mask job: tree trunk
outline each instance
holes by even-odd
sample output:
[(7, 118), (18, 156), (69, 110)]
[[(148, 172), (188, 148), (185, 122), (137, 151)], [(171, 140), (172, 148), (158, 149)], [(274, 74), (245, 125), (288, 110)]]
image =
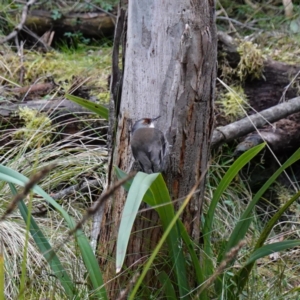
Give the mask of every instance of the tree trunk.
[[(199, 187), (200, 191), (191, 201), (183, 216), (184, 225), (196, 240), (200, 236), (200, 218), (204, 188), (204, 180), (210, 152), (209, 146), (213, 128), (213, 103), (216, 74), (217, 44), (214, 0), (169, 0), (165, 1), (129, 0), (127, 37), (123, 85), (120, 106), (115, 110), (120, 112), (117, 117), (118, 122), (109, 170), (108, 186), (116, 180), (112, 169), (114, 164), (129, 173), (133, 162), (130, 147), (130, 131), (132, 123), (141, 118), (161, 116), (156, 126), (166, 134), (171, 145), (169, 161), (165, 176), (171, 195), (174, 200), (187, 195), (199, 178), (203, 178)], [(158, 219), (155, 210), (149, 210), (139, 215), (135, 223), (128, 249), (127, 267), (141, 263), (157, 243), (159, 239)], [(126, 194), (120, 189), (104, 208), (99, 247), (101, 257), (115, 257), (115, 241)], [(102, 265), (106, 264), (106, 279), (111, 279), (116, 275), (114, 262), (103, 260)], [(111, 290), (119, 290), (121, 285), (120, 280), (114, 280)], [(117, 90), (112, 86), (112, 91)]]

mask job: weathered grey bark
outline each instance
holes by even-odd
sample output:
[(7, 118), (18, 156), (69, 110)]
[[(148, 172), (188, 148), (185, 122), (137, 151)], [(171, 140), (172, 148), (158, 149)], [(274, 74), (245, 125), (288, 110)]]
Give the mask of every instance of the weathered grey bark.
[[(216, 70), (217, 37), (216, 37), (214, 0), (195, 0), (191, 1), (173, 0), (163, 1), (133, 0), (129, 1), (127, 37), (124, 76), (117, 131), (115, 138), (116, 142), (112, 155), (113, 164), (126, 171), (130, 171), (133, 160), (130, 148), (130, 130), (132, 122), (143, 117), (153, 117), (161, 115), (157, 127), (167, 134), (172, 145), (169, 163), (165, 176), (173, 199), (185, 196), (207, 169), (209, 153), (209, 145), (213, 128), (213, 105)], [(136, 220), (128, 250), (127, 266), (136, 263), (156, 245), (159, 238), (157, 224), (158, 220), (155, 211), (149, 210)], [(125, 194), (121, 189), (111, 201), (107, 203), (104, 211), (99, 243), (101, 256), (105, 253), (110, 257), (115, 255), (114, 251), (116, 235), (125, 199)], [(191, 202), (184, 215), (183, 220), (189, 231), (195, 238), (199, 238), (200, 232), (200, 218), (204, 186), (204, 179), (200, 185), (200, 192)], [(108, 263), (106, 274), (107, 278), (113, 278), (115, 265)], [(108, 182), (110, 185), (115, 179), (113, 173), (108, 173), (112, 175)], [(115, 282), (113, 288), (118, 289), (120, 283)]]

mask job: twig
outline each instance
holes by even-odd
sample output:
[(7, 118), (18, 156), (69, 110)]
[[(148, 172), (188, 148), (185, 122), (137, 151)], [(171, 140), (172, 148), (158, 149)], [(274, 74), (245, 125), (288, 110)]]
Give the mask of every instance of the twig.
[(109, 189), (103, 193), (102, 194), (99, 199), (95, 202), (93, 206), (86, 210), (86, 213), (73, 229), (69, 231), (68, 236), (73, 235), (78, 229), (82, 228), (83, 224), (100, 209), (103, 205), (116, 190), (121, 187), (124, 183), (132, 178), (135, 174), (136, 173), (131, 173), (125, 178), (121, 180), (116, 183)]
[(15, 27), (14, 31), (13, 31), (7, 36), (4, 39), (0, 40), (0, 44), (2, 44), (8, 41), (13, 38), (17, 35), (19, 31), (21, 31), (25, 23), (27, 17), (28, 11), (31, 5), (32, 5), (37, 1), (35, 0), (29, 0), (23, 8), (21, 19), (20, 23)]
[(124, 290), (123, 289), (120, 293), (117, 299), (115, 300), (126, 300), (127, 298), (127, 296), (132, 287), (135, 283), (140, 274), (138, 273), (140, 272), (136, 272), (132, 278), (127, 285), (127, 286)]
[(56, 249), (57, 250), (61, 248), (69, 240), (70, 236), (74, 234), (77, 230), (81, 228), (86, 221), (100, 209), (104, 206), (103, 205), (116, 190), (127, 181), (132, 178), (135, 174), (136, 173), (132, 173), (128, 175), (128, 176), (114, 184), (111, 188), (104, 192), (92, 207), (86, 210), (86, 213), (73, 229), (68, 232), (68, 236), (59, 244), (55, 247)]
[(250, 29), (256, 31), (261, 31), (261, 29), (257, 28), (251, 26), (238, 21), (234, 19), (227, 17), (219, 16), (218, 15), (217, 20), (226, 20), (226, 21), (234, 23), (242, 27)]
[(279, 103), (284, 102), (285, 100), (285, 96), (287, 91), (297, 78), (299, 76), (300, 72), (299, 70), (298, 72), (293, 78), (289, 84), (285, 87), (281, 97), (279, 101)]
[(226, 11), (222, 5), (219, 0), (218, 0), (218, 4), (220, 7), (225, 16), (228, 20), (229, 22), (229, 26), (233, 32), (235, 32), (240, 39), (241, 39), (241, 38), (238, 32), (230, 20)]
[(19, 46), (18, 40), (18, 36), (17, 36), (15, 37), (18, 50), (18, 55), (20, 58), (20, 77), (19, 81), (22, 86), (24, 78), (25, 73), (24, 60), (24, 43), (22, 40)]
[(38, 43), (42, 45), (46, 50), (47, 51), (51, 49), (51, 44), (48, 45), (43, 39), (43, 37), (40, 37), (32, 31), (26, 26), (24, 26), (23, 29), (24, 33), (25, 32), (31, 36), (35, 39), (37, 40), (37, 41), (33, 47)]
[(37, 78), (33, 84), (31, 85), (30, 86), (25, 93), (21, 101), (19, 102), (24, 102), (24, 100), (25, 100), (27, 96), (35, 85), (42, 79), (46, 76), (42, 76), (42, 77)]
[(90, 180), (86, 182), (73, 185), (54, 194), (51, 194), (51, 197), (56, 200), (64, 197), (74, 193), (75, 191), (80, 192), (84, 192), (89, 189), (90, 186), (96, 187), (100, 187), (100, 183), (99, 180), (95, 179), (94, 180)]
[(242, 241), (239, 242), (237, 246), (233, 247), (226, 255), (225, 259), (221, 262), (219, 266), (211, 277), (209, 277), (205, 283), (201, 286), (198, 292), (195, 297), (192, 298), (194, 299), (199, 299), (199, 297), (202, 291), (209, 287), (215, 281), (217, 277), (223, 273), (228, 264), (230, 264), (232, 261), (237, 255), (240, 249), (245, 246), (246, 242), (242, 240)]
[(23, 200), (30, 192), (33, 187), (51, 171), (56, 166), (55, 164), (51, 164), (32, 176), (29, 181), (24, 187), (23, 191), (17, 194), (10, 204), (9, 206), (1, 217), (0, 222), (4, 220), (7, 216), (13, 212), (19, 201)]
[(85, 4), (86, 3), (97, 9), (102, 12), (110, 16), (115, 19), (118, 17), (113, 14), (109, 12), (94, 4), (90, 1), (86, 0), (85, 0)]

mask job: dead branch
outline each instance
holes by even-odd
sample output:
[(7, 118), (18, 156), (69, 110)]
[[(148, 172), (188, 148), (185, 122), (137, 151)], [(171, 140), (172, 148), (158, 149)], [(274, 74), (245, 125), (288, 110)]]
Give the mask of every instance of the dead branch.
[(45, 95), (47, 92), (47, 91), (51, 90), (55, 87), (58, 86), (53, 82), (47, 82), (45, 83), (41, 83), (33, 84), (29, 86), (20, 87), (11, 89), (12, 92), (15, 93), (26, 94), (38, 92), (44, 92)]
[(76, 225), (73, 229), (69, 231), (68, 235), (70, 236), (74, 234), (77, 230), (82, 228), (83, 224), (100, 209), (103, 205), (114, 193), (117, 189), (118, 189), (129, 180), (133, 178), (136, 173), (134, 172), (135, 173), (131, 173), (124, 178), (115, 183), (112, 187), (102, 193), (102, 194), (99, 198), (93, 205), (93, 206), (88, 209), (87, 209), (85, 214), (82, 218)]
[[(8, 117), (12, 116), (21, 108), (28, 107), (28, 108), (37, 110), (41, 112), (46, 112), (50, 113), (53, 112), (62, 113), (67, 112), (72, 113), (85, 112), (90, 113), (90, 111), (84, 108), (73, 102), (66, 99), (55, 98), (51, 100), (36, 99), (38, 100), (25, 101), (21, 103), (10, 103), (8, 102), (1, 104), (0, 115), (0, 120), (2, 116), (3, 117)], [(17, 91), (26, 92), (28, 88), (21, 88)], [(92, 101), (94, 100), (89, 100)]]
[(34, 4), (37, 1), (35, 0), (29, 0), (23, 8), (21, 19), (20, 23), (16, 26), (13, 32), (12, 32), (7, 36), (4, 39), (0, 40), (0, 44), (2, 44), (8, 41), (17, 36), (18, 32), (22, 30), (24, 25), (25, 24), (28, 13), (30, 6)]
[(288, 101), (264, 110), (256, 114), (252, 115), (240, 120), (222, 127), (219, 127), (214, 130), (211, 146), (214, 147), (218, 146), (224, 143), (229, 142), (235, 139), (243, 136), (253, 131), (257, 128), (261, 128), (266, 124), (275, 122), (290, 115), (300, 111), (300, 97), (296, 97)]
[(97, 188), (101, 186), (101, 182), (99, 180), (95, 179), (93, 180), (89, 180), (89, 181), (73, 185), (54, 194), (51, 194), (51, 197), (56, 200), (60, 199), (66, 196), (68, 196), (75, 193), (75, 192), (79, 192), (83, 193), (87, 191), (91, 188)]
[(106, 14), (114, 19), (118, 18), (117, 17), (117, 16), (109, 12), (94, 4), (90, 1), (85, 0), (85, 3), (87, 3), (93, 7), (101, 12), (105, 13)]
[(30, 192), (33, 187), (51, 171), (57, 165), (53, 164), (46, 167), (45, 167), (39, 172), (33, 175), (28, 182), (24, 187), (23, 191), (17, 194), (11, 202), (10, 204), (4, 213), (0, 218), (0, 221), (3, 221), (8, 215), (12, 213), (18, 203), (19, 202), (25, 198)]

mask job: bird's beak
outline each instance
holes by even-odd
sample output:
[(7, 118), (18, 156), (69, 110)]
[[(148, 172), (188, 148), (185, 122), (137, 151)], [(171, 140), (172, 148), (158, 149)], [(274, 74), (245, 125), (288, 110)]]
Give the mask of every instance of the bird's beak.
[(155, 121), (161, 117), (162, 116), (159, 116), (155, 118), (152, 118), (152, 121)]

